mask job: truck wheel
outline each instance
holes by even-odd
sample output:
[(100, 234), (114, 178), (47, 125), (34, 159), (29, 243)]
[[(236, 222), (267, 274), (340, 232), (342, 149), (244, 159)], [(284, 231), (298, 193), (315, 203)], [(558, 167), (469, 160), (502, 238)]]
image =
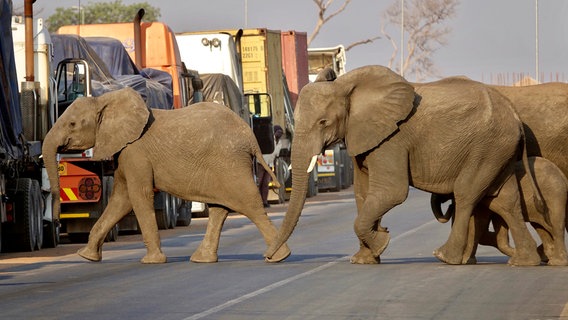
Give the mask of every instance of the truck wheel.
[(316, 178), (317, 180), (317, 169), (313, 169), (315, 170), (310, 175), (309, 177), (308, 192), (307, 196), (309, 197), (313, 197), (317, 195), (318, 193), (318, 188)]
[(105, 238), (105, 242), (114, 242), (118, 240), (119, 227), (117, 223), (108, 233)]
[(41, 189), (38, 180), (32, 180), (31, 189), (31, 195), (33, 203), (33, 212), (35, 223), (35, 249), (41, 250), (43, 243), (43, 225), (44, 205), (43, 200), (41, 194)]
[(155, 208), (155, 212), (158, 229), (163, 230), (168, 229), (170, 224), (168, 210), (168, 203), (166, 195), (167, 193), (161, 191), (156, 193), (154, 198)]
[(6, 241), (5, 244), (10, 251), (14, 250), (19, 251), (32, 251), (35, 249), (37, 241), (36, 240), (37, 218), (34, 218), (33, 199), (31, 194), (32, 184), (31, 179), (27, 178), (21, 178), (16, 180), (14, 184), (8, 187), (8, 198), (12, 198), (16, 217), (14, 222), (6, 231), (5, 237), (12, 240), (10, 242)]
[(181, 203), (178, 208), (179, 208), (178, 212), (179, 214), (178, 216), (176, 225), (179, 226), (189, 226), (191, 223), (192, 216), (191, 207), (192, 206), (191, 201), (187, 201), (183, 200), (180, 199)]
[(57, 228), (55, 223), (51, 221), (47, 221), (44, 223), (43, 232), (43, 247), (46, 248), (56, 248), (59, 243), (59, 228), (58, 226)]
[(166, 200), (168, 204), (167, 209), (169, 220), (168, 228), (171, 229), (175, 228), (176, 224), (177, 224), (178, 212), (178, 198), (174, 196), (167, 193), (166, 194)]

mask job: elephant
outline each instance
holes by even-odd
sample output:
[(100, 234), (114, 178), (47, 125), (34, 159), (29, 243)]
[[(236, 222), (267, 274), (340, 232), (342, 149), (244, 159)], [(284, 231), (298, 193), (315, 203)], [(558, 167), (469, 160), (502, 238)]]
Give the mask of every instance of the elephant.
[[(266, 214), (253, 174), (253, 158), (267, 168), (252, 130), (245, 121), (227, 108), (216, 103), (204, 102), (180, 109), (168, 110), (148, 109), (140, 95), (130, 88), (108, 92), (98, 97), (85, 97), (78, 99), (69, 106), (46, 135), (42, 150), (44, 162), (48, 174), (54, 201), (52, 209), (58, 219), (59, 207), (59, 188), (56, 153), (93, 148), (93, 161), (117, 157), (117, 166), (114, 173), (114, 187), (107, 206), (91, 230), (87, 245), (78, 251), (79, 256), (92, 261), (100, 261), (102, 257), (102, 246), (106, 234), (120, 219), (133, 210), (140, 226), (147, 254), (141, 259), (141, 263), (163, 263), (167, 260), (161, 248), (153, 203), (154, 189), (162, 190), (182, 199), (202, 202), (210, 204), (209, 220), (204, 238), (191, 257), (192, 262), (218, 262), (217, 253), (221, 229), (230, 209), (246, 216), (257, 226), (268, 246), (274, 242), (278, 231)], [(265, 261), (276, 262), (284, 259), (291, 253), (286, 245), (273, 257)]]
[[(520, 192), (524, 219), (534, 227), (542, 241), (539, 251), (542, 256), (542, 260), (550, 265), (561, 266), (568, 265), (568, 260), (565, 243), (565, 229), (568, 230), (566, 223), (568, 192), (568, 180), (559, 168), (552, 162), (542, 157), (529, 157), (529, 163), (530, 169), (533, 173), (537, 186), (548, 208), (547, 215), (542, 215), (531, 200), (535, 197), (532, 186), (524, 166), (521, 162), (517, 162), (515, 169), (515, 175), (508, 179), (517, 179)], [(474, 211), (470, 225), (470, 232), (468, 236), (468, 243), (463, 258), (463, 263), (472, 264), (476, 263), (475, 253), (478, 244), (494, 246), (508, 256), (514, 256), (514, 249), (509, 244), (508, 227), (504, 221), (489, 208), (494, 207), (501, 207), (505, 210), (510, 210), (512, 202), (517, 201), (517, 189), (510, 189), (516, 186), (505, 183), (496, 196), (492, 197), (487, 197), (480, 202)], [(447, 222), (451, 217), (452, 210), (443, 214), (439, 206), (434, 206), (433, 211), (439, 222)], [(491, 221), (494, 228), (493, 232), (487, 230)], [(435, 199), (441, 196), (432, 195)], [(440, 198), (433, 202), (441, 202)]]
[[(449, 264), (462, 264), (462, 256), (467, 243), (469, 219), (476, 204), (488, 194), (494, 194), (502, 183), (514, 173), (514, 165), (519, 158), (524, 144), (522, 126), (509, 101), (495, 90), (480, 83), (459, 77), (449, 78), (425, 84), (412, 84), (388, 68), (381, 66), (364, 66), (348, 72), (336, 78), (329, 76), (329, 71), (320, 74), (315, 82), (304, 86), (300, 93), (294, 114), (295, 120), (295, 138), (292, 145), (292, 169), (294, 173), (290, 201), (276, 241), (265, 251), (265, 257), (270, 258), (289, 238), (298, 222), (306, 197), (308, 173), (313, 167), (315, 157), (326, 147), (343, 139), (354, 164), (354, 189), (357, 211), (354, 228), (360, 244), (359, 251), (351, 257), (351, 263), (364, 264), (380, 263), (380, 255), (388, 245), (390, 237), (387, 229), (380, 224), (383, 214), (406, 199), (409, 185), (428, 192), (442, 194), (453, 193), (456, 199), (455, 220), (446, 243), (433, 253), (440, 260)], [(540, 261), (536, 246), (523, 220), (519, 203), (513, 212), (499, 212), (510, 226), (514, 241), (519, 244), (514, 256), (509, 259), (509, 265), (538, 265)]]
[[(555, 82), (520, 87), (502, 86), (491, 86), (511, 101), (513, 107), (522, 121), (526, 138), (527, 154), (531, 156), (543, 157), (552, 162), (561, 170), (564, 175), (568, 177), (568, 146), (565, 142), (568, 138), (568, 84)], [(440, 198), (432, 198), (432, 210), (440, 210)]]

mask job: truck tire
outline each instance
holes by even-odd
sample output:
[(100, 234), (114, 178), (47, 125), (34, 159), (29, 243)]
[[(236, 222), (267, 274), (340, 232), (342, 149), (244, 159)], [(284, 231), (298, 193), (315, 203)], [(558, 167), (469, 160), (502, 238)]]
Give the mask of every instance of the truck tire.
[(31, 195), (33, 203), (33, 211), (35, 226), (34, 230), (35, 234), (35, 250), (41, 250), (43, 243), (43, 239), (44, 237), (43, 232), (44, 230), (43, 225), (44, 205), (41, 193), (41, 188), (38, 180), (31, 180), (32, 183), (31, 188)]
[(173, 229), (177, 225), (178, 213), (178, 202), (179, 204), (178, 198), (174, 196), (167, 193), (166, 192), (166, 197), (168, 204), (167, 208), (169, 219), (168, 229)]
[(168, 208), (169, 204), (167, 193), (160, 191), (155, 194), (154, 202), (155, 204), (155, 212), (158, 229), (163, 230), (168, 229), (170, 225), (170, 216)]
[(314, 168), (314, 171), (310, 174), (309, 179), (308, 188), (307, 197), (313, 197), (317, 195), (318, 194), (317, 177), (317, 169)]
[(178, 198), (180, 205), (179, 203), (178, 210), (178, 216), (176, 225), (179, 226), (189, 226), (191, 223), (192, 216), (191, 207), (192, 206), (191, 201), (187, 201), (179, 199)]
[(37, 242), (36, 240), (37, 218), (34, 217), (32, 190), (32, 181), (28, 178), (21, 178), (16, 180), (13, 184), (8, 187), (8, 198), (13, 199), (15, 214), (16, 218), (14, 224), (8, 224), (4, 234), (6, 238), (11, 240), (5, 242), (5, 246), (8, 251), (34, 251)]
[(44, 222), (43, 231), (43, 236), (44, 234), (43, 243), (43, 247), (46, 248), (56, 248), (59, 243), (59, 227), (52, 221), (46, 221)]

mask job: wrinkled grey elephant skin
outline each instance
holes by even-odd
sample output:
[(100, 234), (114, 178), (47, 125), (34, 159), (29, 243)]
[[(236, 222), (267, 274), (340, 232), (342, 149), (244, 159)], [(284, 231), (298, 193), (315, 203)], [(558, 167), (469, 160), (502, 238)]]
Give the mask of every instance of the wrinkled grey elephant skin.
[[(522, 135), (522, 125), (508, 101), (495, 90), (480, 83), (462, 78), (450, 78), (426, 84), (411, 84), (387, 68), (379, 66), (366, 66), (351, 71), (337, 78), (324, 75), (302, 89), (295, 111), (296, 134), (292, 146), (292, 167), (293, 175), (291, 199), (276, 242), (264, 254), (270, 258), (292, 233), (299, 219), (305, 200), (310, 160), (327, 146), (344, 139), (354, 163), (354, 187), (357, 211), (354, 227), (361, 249), (351, 258), (352, 264), (380, 263), (380, 255), (387, 246), (390, 238), (388, 231), (380, 224), (383, 214), (406, 199), (409, 185), (428, 192), (455, 195), (456, 203), (455, 220), (447, 242), (433, 253), (437, 258), (449, 264), (462, 264), (462, 256), (467, 243), (469, 219), (478, 201), (488, 194), (495, 193), (494, 186), (502, 184), (514, 172), (514, 165), (520, 157), (520, 144), (524, 143)], [(535, 242), (524, 223), (519, 204), (513, 212), (500, 212), (510, 226), (514, 241), (519, 244), (514, 256), (508, 262), (513, 265), (535, 265), (540, 263)]]
[[(520, 87), (498, 86), (491, 86), (511, 101), (513, 106), (524, 125), (525, 138), (528, 156), (543, 157), (555, 164), (562, 172), (564, 176), (568, 176), (568, 133), (568, 83), (546, 83), (544, 84)], [(433, 202), (433, 206), (439, 206), (439, 198)], [(553, 229), (563, 228), (561, 221), (560, 226), (552, 225)], [(495, 241), (488, 241), (490, 245), (496, 246)], [(506, 254), (512, 253), (509, 249)], [(559, 198), (558, 202), (563, 201)]]
[[(56, 153), (68, 150), (84, 150), (93, 147), (93, 160), (107, 159), (118, 154), (118, 164), (114, 176), (114, 187), (108, 205), (90, 232), (88, 244), (77, 253), (88, 260), (97, 261), (102, 260), (102, 247), (105, 236), (120, 219), (133, 210), (139, 223), (148, 253), (141, 259), (143, 263), (166, 263), (166, 257), (161, 250), (160, 241), (153, 204), (154, 188), (167, 192), (179, 198), (211, 204), (207, 229), (203, 240), (191, 257), (194, 262), (216, 262), (221, 229), (230, 209), (242, 214), (256, 224), (267, 245), (274, 243), (277, 231), (267, 216), (253, 176), (253, 158), (255, 157), (267, 168), (251, 128), (241, 119), (226, 107), (213, 103), (201, 103), (177, 110), (149, 110), (139, 95), (133, 89), (125, 88), (96, 97), (78, 99), (66, 110), (46, 136), (43, 148), (44, 163), (49, 175), (54, 204), (55, 219), (59, 214), (59, 187), (57, 172)], [(269, 262), (276, 262), (284, 259), (291, 253), (285, 245)]]
[[(521, 192), (521, 197), (524, 219), (534, 227), (542, 242), (539, 248), (543, 262), (556, 266), (568, 266), (568, 260), (565, 243), (565, 233), (568, 193), (568, 181), (560, 169), (549, 160), (539, 157), (530, 157), (529, 162), (538, 187), (546, 203), (548, 210), (546, 216), (539, 212), (532, 201), (534, 194), (524, 167), (518, 162), (516, 168), (516, 176), (509, 179), (517, 179)], [(513, 201), (517, 201), (516, 194), (517, 190), (509, 189), (507, 182), (497, 196), (484, 199), (476, 209), (473, 218), (475, 222), (470, 224), (470, 234), (468, 238), (468, 245), (464, 254), (464, 263), (476, 263), (475, 253), (478, 243), (495, 247), (508, 256), (514, 255), (515, 249), (509, 245), (508, 225), (494, 214), (491, 208), (500, 207), (508, 209)], [(493, 232), (487, 231), (491, 220), (493, 224)]]

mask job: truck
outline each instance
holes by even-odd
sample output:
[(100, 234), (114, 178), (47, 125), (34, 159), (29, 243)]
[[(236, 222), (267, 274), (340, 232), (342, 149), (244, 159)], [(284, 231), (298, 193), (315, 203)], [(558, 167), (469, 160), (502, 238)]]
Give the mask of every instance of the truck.
[[(169, 84), (172, 97), (170, 105), (160, 106), (164, 108), (180, 108), (195, 102), (193, 98), (200, 95), (194, 93), (200, 89), (200, 81), (197, 73), (187, 70), (182, 63), (172, 30), (166, 25), (160, 22), (148, 23), (141, 22), (144, 12), (142, 8), (134, 19), (133, 23), (118, 23), (63, 26), (57, 32), (58, 37), (66, 35), (84, 39), (85, 42), (99, 41), (105, 38), (112, 38), (118, 40), (126, 51), (135, 68), (145, 75), (158, 72), (168, 74), (170, 80), (165, 82)], [(114, 159), (103, 161), (91, 161), (88, 150), (78, 155), (65, 155), (60, 161), (60, 180), (62, 193), (61, 216), (62, 224), (72, 240), (83, 241), (93, 224), (103, 212), (112, 188), (112, 178), (116, 164)], [(65, 106), (73, 102), (74, 96), (65, 97), (62, 93), (72, 91), (66, 90), (69, 86), (82, 89), (79, 95), (91, 95), (95, 86), (89, 82), (94, 79), (91, 75), (104, 70), (106, 65), (116, 61), (116, 56), (104, 61), (94, 52), (87, 55), (91, 57), (98, 57), (102, 63), (77, 59), (65, 59), (59, 64), (57, 85)], [(191, 203), (155, 189), (155, 200), (156, 218), (160, 229), (172, 228), (178, 225), (188, 225), (191, 220)], [(77, 192), (69, 192), (80, 188), (80, 181), (93, 178), (103, 191), (92, 199), (81, 198)], [(139, 231), (135, 215), (131, 214), (121, 220), (108, 236), (109, 240), (114, 240), (119, 231)], [(109, 72), (105, 77), (116, 80)], [(86, 49), (95, 51), (87, 44)], [(154, 94), (145, 96), (153, 99)]]
[(32, 0), (26, 0), (24, 4), (24, 17), (12, 17), (12, 6), (10, 0), (0, 0), (0, 28), (1, 32), (0, 51), (0, 122), (2, 129), (0, 133), (0, 208), (1, 235), (0, 240), (3, 251), (29, 251), (38, 250), (44, 247), (55, 247), (58, 243), (58, 224), (51, 214), (51, 199), (48, 191), (49, 185), (41, 157), (42, 142), (48, 129), (48, 114), (52, 93), (52, 79), (46, 67), (50, 61), (51, 51), (49, 35), (41, 20), (34, 21), (33, 16)]
[(262, 28), (227, 31), (234, 37), (240, 35), (239, 47), (243, 77), (243, 87), (246, 101), (252, 116), (252, 125), (263, 154), (273, 153), (275, 143), (273, 135), (273, 129), (276, 124), (285, 130), (281, 140), (282, 147), (280, 153), (276, 158), (274, 170), (281, 186), (277, 189), (274, 184), (270, 185), (269, 202), (283, 203), (287, 197), (286, 185), (290, 178), (290, 148), (294, 133), (293, 110), (282, 66), (282, 54), (281, 31)]
[(289, 169), (290, 143), (294, 133), (293, 120), (293, 113), (285, 78), (282, 69), (281, 31), (261, 29), (250, 29), (216, 30), (185, 32), (176, 34), (183, 60), (193, 69), (199, 70), (200, 75), (208, 73), (221, 73), (230, 77), (242, 91), (244, 98), (244, 104), (247, 118), (254, 131), (262, 151), (266, 154), (273, 152), (275, 143), (273, 133), (273, 126), (278, 125), (285, 129), (285, 135), (282, 141), (284, 145), (280, 154), (276, 159), (275, 172), (280, 181), (281, 188), (270, 185), (269, 201), (281, 203), (287, 199), (287, 190), (286, 185), (291, 185)]
[[(339, 191), (348, 187), (353, 183), (353, 164), (351, 159), (348, 155), (345, 144), (342, 141), (326, 149), (322, 154), (318, 156), (317, 168), (318, 172), (318, 189), (321, 191)], [(325, 68), (332, 68), (339, 77), (346, 72), (345, 66), (346, 62), (345, 48), (342, 44), (334, 47), (318, 48), (308, 48), (308, 71), (310, 81), (314, 81), (318, 73)]]

